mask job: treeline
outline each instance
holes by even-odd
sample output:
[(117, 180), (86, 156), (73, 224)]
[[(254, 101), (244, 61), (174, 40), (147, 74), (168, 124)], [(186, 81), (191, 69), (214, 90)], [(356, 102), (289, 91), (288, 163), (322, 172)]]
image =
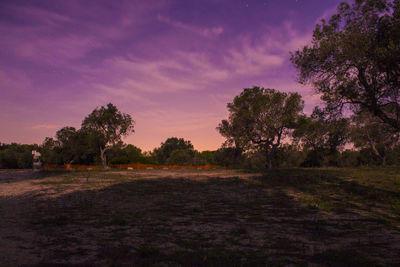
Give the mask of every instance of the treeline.
[[(218, 150), (198, 152), (189, 141), (182, 138), (170, 137), (157, 148), (150, 152), (144, 152), (139, 148), (130, 144), (117, 146), (107, 152), (108, 164), (124, 164), (135, 163), (169, 165), (198, 166), (209, 164), (230, 168), (261, 170), (266, 169), (266, 159), (264, 153), (260, 151), (255, 151), (246, 153), (239, 149), (231, 147), (222, 147)], [(360, 149), (332, 150), (325, 146), (311, 147), (301, 149), (298, 144), (284, 144), (277, 151), (274, 166), (278, 168), (313, 167), (348, 167), (394, 165), (400, 166), (400, 145), (385, 148), (382, 144), (375, 144), (378, 153), (370, 146), (364, 146)], [(32, 150), (38, 150), (42, 155), (42, 162), (46, 164), (54, 164), (61, 165), (67, 163), (89, 165), (101, 165), (100, 154), (95, 147), (83, 147), (88, 151), (77, 150), (73, 152), (67, 147), (60, 144), (50, 144), (48, 137), (42, 145), (10, 144), (0, 144), (0, 169), (21, 169), (32, 168)]]
[(33, 160), (32, 154), (32, 150), (38, 150), (39, 146), (37, 145), (18, 144), (16, 143), (8, 144), (0, 143), (0, 169), (21, 169), (32, 168)]
[[(130, 127), (134, 124), (131, 118), (119, 112), (115, 105), (109, 104), (105, 107), (97, 108), (82, 121), (82, 128), (64, 127), (57, 131), (54, 137), (47, 137), (41, 145), (0, 144), (0, 168), (32, 168), (32, 150), (40, 151), (42, 163), (60, 165), (67, 164), (104, 165), (136, 163), (168, 165), (200, 166), (208, 164), (234, 168), (260, 169), (273, 168), (310, 167), (352, 167), (377, 165), (400, 165), (400, 150), (399, 133), (368, 112), (358, 112), (347, 118), (330, 116), (328, 112), (317, 107), (310, 116), (304, 115), (302, 97), (296, 93), (284, 93), (271, 89), (255, 87), (245, 89), (228, 104), (230, 115), (228, 120), (223, 120), (217, 128), (227, 140), (219, 150), (198, 152), (190, 140), (174, 137), (169, 138), (151, 152), (144, 152), (139, 148), (131, 144), (124, 144), (121, 139), (125, 127)], [(88, 127), (88, 118), (99, 123), (93, 127)], [(349, 146), (353, 149), (344, 149)]]
[[(23, 169), (32, 168), (32, 151), (35, 150), (41, 153), (41, 163), (58, 165), (69, 164), (96, 165), (101, 165), (100, 151), (94, 142), (90, 142), (91, 137), (76, 130), (71, 127), (65, 127), (58, 131), (55, 138), (46, 138), (42, 145), (32, 145), (12, 143), (12, 144), (0, 144), (0, 169)], [(182, 138), (170, 137), (157, 148), (150, 152), (144, 152), (139, 148), (131, 144), (126, 144), (120, 143), (106, 152), (107, 165), (118, 164), (127, 164), (136, 163), (166, 165), (198, 166), (207, 165), (216, 165), (235, 168), (240, 168), (244, 166), (241, 162), (244, 158), (244, 154), (232, 148), (221, 148), (215, 151), (204, 151), (200, 152), (195, 150), (191, 142)], [(70, 134), (69, 139), (64, 139), (66, 131)]]

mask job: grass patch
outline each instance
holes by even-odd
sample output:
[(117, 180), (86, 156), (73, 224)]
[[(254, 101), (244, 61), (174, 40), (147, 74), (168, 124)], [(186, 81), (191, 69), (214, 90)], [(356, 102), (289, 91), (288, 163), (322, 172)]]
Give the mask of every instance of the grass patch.
[(71, 177), (64, 177), (58, 180), (50, 180), (38, 182), (38, 184), (45, 185), (59, 185), (74, 184), (79, 183), (79, 179), (78, 179)]
[(327, 211), (331, 211), (332, 209), (337, 207), (333, 201), (325, 200), (309, 194), (300, 194), (299, 199), (299, 201), (311, 207), (322, 210)]
[(336, 211), (350, 210), (366, 214), (372, 218), (381, 219), (391, 223), (400, 224), (400, 168), (375, 168), (344, 169), (334, 168), (308, 169), (298, 169), (276, 170), (265, 174), (262, 179), (263, 183), (267, 184), (271, 186), (281, 188), (287, 192), (291, 192), (300, 202), (314, 208), (325, 211)]

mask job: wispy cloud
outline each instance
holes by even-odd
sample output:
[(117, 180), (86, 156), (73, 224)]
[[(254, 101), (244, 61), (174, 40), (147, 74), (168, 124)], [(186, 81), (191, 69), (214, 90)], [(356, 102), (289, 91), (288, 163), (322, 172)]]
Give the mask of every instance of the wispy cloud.
[(178, 52), (168, 58), (150, 61), (149, 59), (145, 61), (137, 59), (115, 58), (106, 63), (110, 68), (108, 72), (110, 74), (114, 73), (113, 82), (108, 87), (118, 88), (122, 92), (126, 93), (130, 91), (135, 92), (162, 93), (199, 90), (207, 86), (211, 83), (226, 80), (229, 76), (229, 71), (218, 66), (212, 63), (208, 57), (200, 53)]
[(62, 23), (68, 23), (73, 22), (73, 19), (67, 15), (56, 13), (58, 12), (51, 11), (41, 8), (33, 6), (8, 5), (7, 5), (1, 7), (9, 14), (13, 14), (18, 15), (21, 19), (28, 20), (32, 23), (37, 25), (49, 27), (54, 27)]
[[(15, 58), (22, 60), (28, 60), (37, 64), (50, 65), (73, 69), (78, 67), (75, 60), (81, 60), (80, 62), (90, 62), (91, 60), (88, 56), (99, 48), (113, 50), (112, 43), (127, 38), (127, 31), (132, 39), (140, 31), (142, 26), (152, 20), (150, 14), (164, 5), (163, 1), (156, 1), (150, 0), (145, 2), (139, 1), (133, 5), (128, 2), (120, 3), (119, 7), (114, 10), (115, 14), (92, 3), (87, 4), (93, 9), (88, 8), (82, 9), (82, 5), (72, 1), (67, 1), (57, 4), (67, 11), (62, 14), (52, 10), (32, 5), (16, 5), (12, 3), (4, 5), (6, 14), (19, 23), (6, 24), (0, 23), (0, 35), (5, 38), (0, 38), (0, 47)], [(110, 15), (114, 15), (113, 23), (107, 23)], [(95, 16), (87, 10), (97, 11)], [(98, 18), (104, 15), (104, 22)], [(102, 57), (106, 56), (105, 52)]]
[(233, 49), (228, 56), (225, 56), (225, 61), (235, 74), (244, 75), (256, 75), (260, 74), (266, 70), (272, 68), (280, 67), (284, 62), (285, 58), (279, 55), (270, 54), (265, 48), (259, 47), (253, 47), (249, 45), (245, 45), (245, 47), (241, 50)]
[(93, 87), (98, 89), (101, 90), (96, 93), (96, 95), (104, 100), (100, 102), (105, 102), (109, 101), (110, 97), (110, 96), (114, 96), (115, 98), (120, 99), (120, 102), (128, 102), (133, 103), (131, 102), (139, 103), (143, 104), (147, 106), (152, 106), (156, 105), (156, 103), (147, 97), (140, 95), (134, 90), (130, 90), (130, 88), (128, 87), (113, 87), (102, 84), (94, 84)]
[(206, 27), (201, 27), (183, 23), (169, 18), (161, 15), (158, 15), (157, 17), (159, 21), (167, 24), (173, 27), (180, 29), (206, 37), (215, 37), (221, 35), (224, 31), (224, 29), (220, 26), (216, 26), (208, 28)]
[(311, 34), (301, 34), (293, 28), (293, 24), (286, 22), (278, 27), (271, 27), (267, 28), (264, 34), (256, 37), (247, 35), (241, 36), (238, 40), (238, 45), (228, 50), (227, 55), (224, 56), (225, 61), (235, 74), (244, 75), (258, 75), (272, 69), (278, 69), (282, 67), (287, 67), (286, 64), (289, 56), (289, 52), (296, 50), (308, 43), (311, 39)]

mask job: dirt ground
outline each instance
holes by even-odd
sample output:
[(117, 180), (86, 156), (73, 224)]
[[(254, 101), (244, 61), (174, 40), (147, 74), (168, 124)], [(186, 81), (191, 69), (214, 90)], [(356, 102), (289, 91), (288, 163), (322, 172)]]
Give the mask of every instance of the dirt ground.
[(28, 170), (16, 171), (0, 171), (0, 266), (7, 266), (270, 266), (295, 265), (318, 266), (343, 266), (400, 265), (400, 227), (398, 223), (371, 217), (357, 211), (352, 207), (326, 211), (305, 205), (298, 200), (295, 193), (285, 185), (258, 174), (249, 174), (228, 170), (150, 170), (108, 171), (36, 172)]

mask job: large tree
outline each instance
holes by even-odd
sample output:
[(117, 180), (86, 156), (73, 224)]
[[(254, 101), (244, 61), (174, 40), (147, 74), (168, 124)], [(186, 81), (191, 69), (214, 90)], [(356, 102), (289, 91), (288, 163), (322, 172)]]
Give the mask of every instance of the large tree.
[(352, 120), (353, 124), (352, 133), (351, 137), (355, 147), (361, 149), (369, 149), (372, 153), (378, 160), (381, 165), (386, 165), (387, 158), (389, 153), (395, 149), (395, 147), (400, 145), (399, 133), (393, 133), (388, 125), (381, 123), (377, 118), (366, 112), (360, 112), (352, 116)]
[(109, 103), (106, 107), (102, 106), (99, 108), (97, 108), (83, 120), (81, 129), (85, 131), (89, 131), (93, 135), (95, 135), (99, 146), (101, 162), (102, 161), (102, 166), (107, 167), (107, 162), (105, 152), (110, 149), (121, 141), (123, 136), (125, 137), (134, 132), (134, 122), (129, 114), (121, 113), (114, 104)]
[(388, 125), (396, 132), (400, 131), (400, 0), (355, 0), (354, 4), (342, 3), (338, 6), (337, 14), (333, 15), (328, 21), (321, 20), (321, 24), (316, 25), (311, 44), (304, 47), (291, 55), (291, 60), (300, 72), (299, 79), (301, 83), (311, 83), (315, 88), (317, 92), (322, 94), (322, 98), (327, 104), (327, 109), (333, 114), (340, 114), (345, 106), (356, 112), (364, 110), (370, 113), (384, 123)]
[(233, 145), (247, 151), (252, 151), (256, 150), (261, 151), (265, 154), (268, 169), (274, 166), (274, 161), (277, 151), (283, 140), (295, 126), (297, 120), (303, 109), (303, 102), (300, 95), (296, 93), (286, 93), (277, 91), (273, 89), (266, 89), (258, 87), (244, 89), (240, 95), (235, 97), (232, 103), (228, 103), (229, 119), (221, 122), (217, 128), (222, 136), (227, 137), (227, 144)]
[(41, 147), (40, 150), (43, 162), (53, 164), (93, 164), (99, 161), (99, 147), (103, 144), (102, 140), (98, 138), (99, 134), (93, 131), (85, 129), (81, 129), (77, 130), (73, 127), (67, 127), (62, 128), (56, 132), (55, 139), (51, 138), (46, 138)]
[(298, 126), (293, 133), (294, 140), (309, 152), (303, 165), (310, 166), (319, 166), (327, 164), (332, 165), (337, 165), (337, 158), (339, 151), (349, 140), (350, 130), (349, 119), (343, 118), (329, 118), (326, 113), (321, 110), (320, 108), (316, 107), (310, 117), (302, 117), (299, 121)]

